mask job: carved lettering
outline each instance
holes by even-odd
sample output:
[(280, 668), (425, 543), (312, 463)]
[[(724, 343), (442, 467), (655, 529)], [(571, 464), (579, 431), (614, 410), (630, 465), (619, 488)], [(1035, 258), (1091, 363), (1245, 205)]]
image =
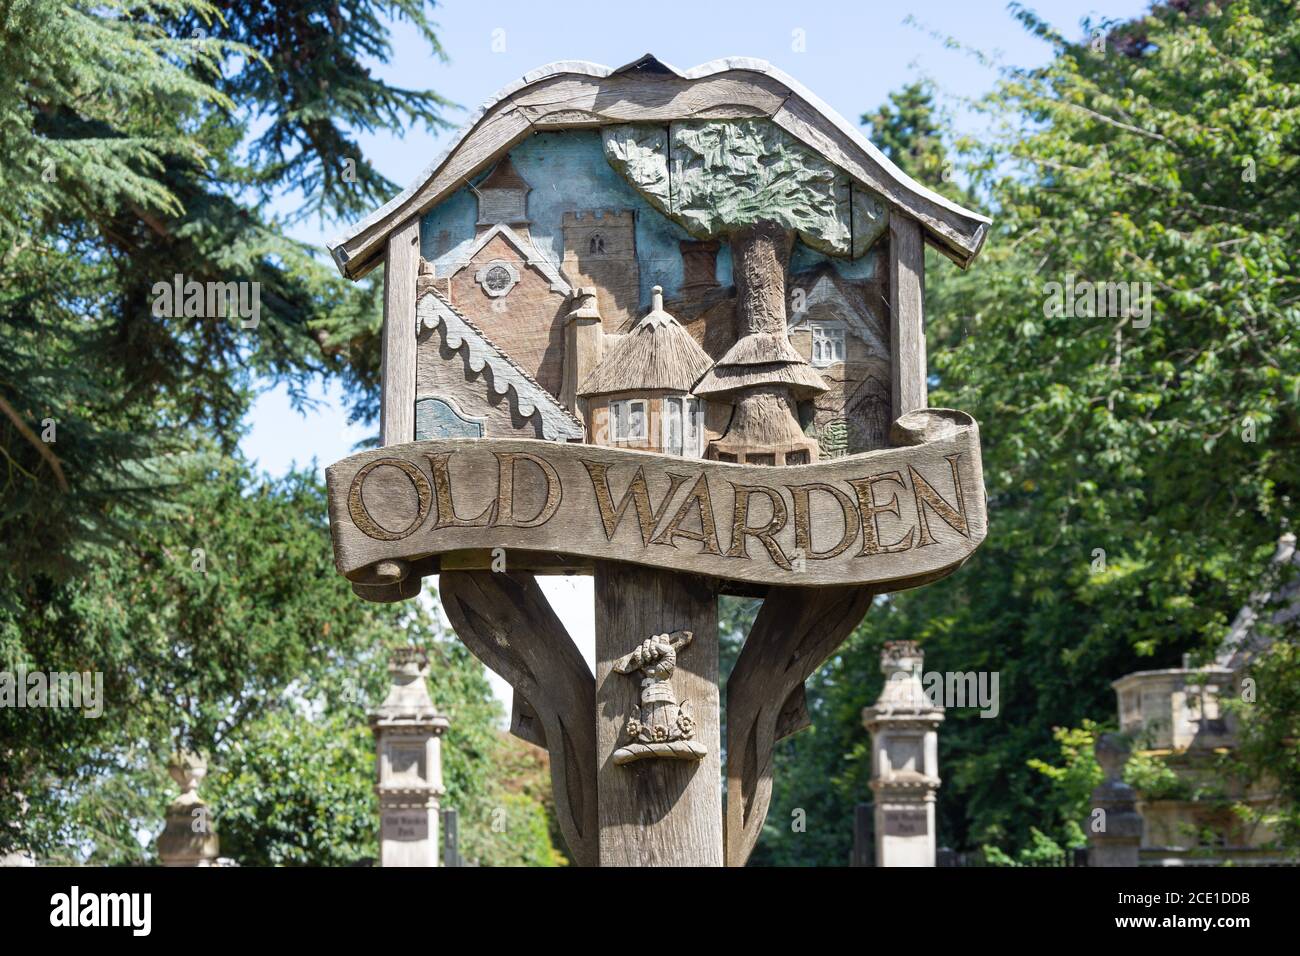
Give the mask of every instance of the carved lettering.
[[(802, 552), (806, 558), (822, 560), (837, 556), (851, 546), (858, 533), (858, 509), (852, 498), (842, 490), (828, 483), (817, 482), (799, 485), (788, 486), (792, 496), (796, 550)], [(836, 545), (827, 551), (817, 551), (812, 540), (811, 523), (810, 493), (814, 491), (821, 491), (834, 496), (841, 510), (843, 521), (842, 537)]]
[(916, 469), (909, 465), (908, 469), (912, 480), (920, 533), (917, 547), (925, 547), (936, 542), (930, 530), (926, 508), (933, 510), (946, 524), (965, 537), (969, 537), (964, 497), (958, 464), (960, 453), (945, 457), (949, 463), (955, 487), (956, 506), (949, 505), (920, 474)]
[[(410, 535), (423, 523), (429, 512), (431, 501), (430, 483), (416, 465), (405, 459), (388, 457), (369, 462), (358, 471), (350, 485), (348, 495), (348, 511), (354, 525), (370, 538), (388, 541), (400, 540)], [(411, 523), (402, 531), (391, 531), (380, 526), (373, 518), (365, 506), (363, 495), (365, 479), (380, 466), (396, 467), (409, 478), (417, 496), (417, 513)]]
[[(496, 512), (491, 523), (494, 527), (503, 525), (518, 528), (532, 528), (542, 526), (553, 516), (560, 506), (562, 491), (559, 475), (550, 463), (533, 454), (512, 452), (495, 452), (498, 462), (498, 492)], [(518, 461), (533, 462), (541, 471), (546, 484), (546, 498), (537, 515), (527, 520), (519, 520), (514, 514), (514, 480), (515, 466)]]
[(893, 471), (870, 476), (862, 479), (851, 479), (847, 482), (854, 488), (857, 495), (861, 518), (860, 523), (863, 539), (863, 546), (858, 556), (901, 552), (909, 550), (912, 546), (915, 529), (910, 527), (905, 537), (889, 545), (880, 545), (879, 514), (891, 514), (901, 518), (899, 499), (896, 492), (887, 504), (880, 504), (875, 501), (874, 485), (883, 482), (893, 482), (907, 488), (900, 471)]
[(462, 519), (456, 514), (452, 492), (449, 470), (449, 460), (451, 452), (427, 455), (433, 478), (433, 486), (437, 504), (437, 518), (434, 529), (438, 530), (451, 527), (483, 527), (492, 525), (495, 520), (500, 499), (495, 498), (479, 515), (471, 519)]
[[(710, 492), (706, 475), (701, 473), (670, 521), (650, 542), (657, 544), (663, 544), (676, 549), (675, 537), (681, 537), (702, 542), (701, 552), (716, 555), (720, 554)], [(693, 505), (697, 506), (700, 515), (701, 531), (698, 532), (680, 527)], [(683, 482), (690, 476), (681, 476)], [(669, 473), (670, 478), (680, 477)]]
[(603, 463), (581, 459), (589, 475), (607, 540), (612, 540), (631, 501), (635, 505), (643, 546), (648, 545), (659, 521), (680, 486), (689, 476), (670, 474), (670, 486), (657, 508), (652, 507), (643, 467), (639, 466), (618, 505), (614, 506), (608, 480), (608, 466)]
[(704, 460), (694, 462), (639, 452), (515, 439), (432, 439), (366, 452), (330, 467), (328, 477), (336, 565), (364, 598), (390, 600), (411, 596), (414, 580), (442, 556), (443, 568), (488, 568), (491, 557), (509, 554), (511, 571), (588, 570), (591, 561), (620, 561), (762, 585), (795, 583), (809, 587), (856, 584), (902, 588), (941, 577), (968, 559), (987, 533), (977, 430), (970, 423), (952, 429), (953, 412), (942, 412), (943, 429), (925, 429), (925, 412), (908, 422), (908, 436), (936, 435), (918, 445), (905, 445), (808, 464), (796, 472)]
[[(761, 542), (774, 562), (784, 570), (791, 570), (790, 562), (773, 536), (783, 530), (787, 521), (787, 509), (780, 493), (769, 487), (744, 485), (731, 482), (735, 495), (731, 546), (726, 556), (748, 558), (747, 545), (747, 536), (753, 536)], [(749, 506), (750, 498), (753, 493), (765, 494), (771, 504), (773, 514), (767, 524), (758, 528), (753, 528), (748, 525)]]

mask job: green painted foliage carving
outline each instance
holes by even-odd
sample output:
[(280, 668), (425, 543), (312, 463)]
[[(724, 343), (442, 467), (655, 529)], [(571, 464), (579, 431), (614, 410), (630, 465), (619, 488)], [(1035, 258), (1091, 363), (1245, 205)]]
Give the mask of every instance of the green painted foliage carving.
[(620, 125), (603, 129), (605, 155), (610, 164), (655, 206), (700, 240), (724, 236), (739, 226), (772, 219), (797, 232), (804, 244), (831, 255), (860, 257), (883, 233), (887, 225), (887, 208), (879, 196), (852, 182), (846, 174), (768, 120), (678, 122), (670, 126)]

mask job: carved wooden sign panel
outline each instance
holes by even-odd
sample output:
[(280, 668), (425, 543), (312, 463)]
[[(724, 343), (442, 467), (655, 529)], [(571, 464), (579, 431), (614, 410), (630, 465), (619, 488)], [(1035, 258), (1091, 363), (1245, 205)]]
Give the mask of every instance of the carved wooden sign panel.
[(758, 584), (860, 584), (899, 589), (944, 575), (966, 560), (985, 536), (985, 506), (977, 426), (965, 413), (926, 409), (900, 419), (900, 439), (913, 443), (804, 466), (766, 467), (667, 457), (640, 452), (529, 440), (456, 439), (407, 443), (354, 455), (327, 469), (330, 509), (338, 568), (353, 582), (395, 584), (392, 574), (378, 571), (387, 562), (410, 563), (459, 551), (504, 548), (619, 560)]
[[(495, 95), (415, 183), (329, 245), (341, 274), (356, 280), (382, 264), (381, 447), (345, 458), (326, 470), (335, 562), (360, 597), (381, 602), (413, 598), (434, 573), (444, 611), (464, 644), (514, 688), (512, 732), (548, 750), (559, 826), (580, 865), (744, 865), (770, 805), (774, 745), (810, 723), (803, 683), (859, 625), (876, 595), (941, 579), (970, 558), (987, 533), (978, 425), (965, 412), (928, 408), (923, 305), (927, 246), (966, 268), (982, 248), (990, 221), (915, 182), (810, 91), (763, 60), (728, 57), (683, 72), (649, 55), (615, 69), (581, 61), (558, 62), (530, 72)], [(540, 589), (535, 573), (592, 573), (596, 623), (594, 676)], [(765, 598), (728, 680), (725, 748), (719, 706), (718, 594), (729, 590)], [(727, 754), (726, 828), (717, 783)]]

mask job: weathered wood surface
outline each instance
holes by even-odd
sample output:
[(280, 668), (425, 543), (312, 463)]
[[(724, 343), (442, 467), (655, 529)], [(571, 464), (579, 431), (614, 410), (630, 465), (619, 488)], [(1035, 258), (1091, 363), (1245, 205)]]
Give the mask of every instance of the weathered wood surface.
[(737, 58), (708, 63), (682, 74), (666, 70), (632, 70), (620, 73), (595, 64), (579, 62), (557, 63), (530, 74), (495, 96), (466, 127), (448, 152), (433, 164), (408, 189), (329, 246), (343, 275), (358, 279), (381, 261), (386, 237), (397, 224), (432, 207), (533, 132), (561, 128), (589, 127), (622, 123), (662, 123), (688, 119), (769, 117), (796, 139), (825, 156), (866, 187), (923, 223), (930, 241), (964, 267), (978, 253), (990, 221), (926, 189), (898, 169), (849, 124), (791, 78), (761, 60)]
[[(596, 691), (598, 758), (597, 778), (601, 866), (721, 866), (723, 862), (718, 674), (717, 605), (715, 583), (703, 578), (604, 561), (596, 566)], [(696, 725), (693, 737), (706, 751), (698, 760), (645, 759), (625, 764), (614, 763), (614, 754), (623, 742), (627, 716), (638, 702), (639, 683), (614, 668), (649, 636), (690, 630), (694, 637), (678, 656), (672, 681), (677, 700), (689, 700)]]
[(413, 217), (395, 230), (388, 239), (385, 261), (384, 314), (381, 348), (381, 435), (384, 446), (412, 441), (415, 435), (416, 357), (416, 279), (419, 269), (419, 217)]
[(903, 216), (893, 216), (890, 223), (890, 280), (892, 396), (894, 418), (918, 409), (924, 409), (928, 403), (927, 364), (923, 309), (924, 287), (924, 245), (919, 224)]
[(604, 335), (597, 300), (597, 289), (592, 286), (582, 286), (576, 289), (571, 309), (565, 320), (565, 340), (564, 377), (560, 398), (563, 405), (579, 416), (585, 409), (585, 402), (580, 404), (578, 390), (582, 383), (580, 376), (599, 365), (603, 356)]
[(546, 748), (550, 755), (553, 792), (562, 833), (576, 863), (583, 866), (597, 865), (596, 705), (595, 682), (588, 666), (531, 575), (474, 571), (443, 571), (439, 582), (442, 604), (458, 636), (483, 663), (506, 680), (515, 691), (511, 730), (523, 739)]
[(463, 439), (417, 442), (364, 452), (327, 469), (336, 565), (352, 582), (397, 585), (406, 563), (463, 550), (503, 548), (623, 561), (759, 584), (821, 586), (854, 583), (898, 590), (951, 571), (967, 559), (985, 536), (985, 502), (976, 425), (966, 414), (948, 410), (924, 410), (895, 422), (896, 447), (808, 465), (781, 467), (746, 466), (599, 447), (520, 440)]
[[(571, 286), (532, 241), (527, 229), (515, 230), (506, 224), (496, 224), (486, 229), (456, 263), (448, 265), (448, 302), (491, 340), (493, 346), (537, 382), (554, 398), (562, 390), (563, 322), (570, 309)], [(512, 278), (497, 290), (487, 286), (487, 276), (500, 269)], [(493, 363), (494, 374), (502, 370), (497, 363)]]
[(725, 839), (727, 867), (743, 866), (756, 844), (770, 805), (772, 788), (772, 753), (776, 741), (810, 725), (805, 703), (804, 681), (825, 661), (861, 621), (875, 593), (863, 587), (804, 588), (786, 587), (770, 589), (727, 682), (727, 805)]

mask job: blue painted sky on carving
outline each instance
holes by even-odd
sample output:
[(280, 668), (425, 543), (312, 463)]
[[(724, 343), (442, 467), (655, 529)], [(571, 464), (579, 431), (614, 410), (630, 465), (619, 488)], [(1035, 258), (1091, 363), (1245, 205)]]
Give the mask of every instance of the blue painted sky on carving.
[[(508, 154), (517, 173), (533, 187), (526, 200), (530, 237), (543, 257), (558, 265), (564, 258), (563, 220), (571, 211), (586, 216), (633, 211), (635, 215), (635, 241), (639, 266), (640, 308), (649, 309), (652, 288), (661, 286), (669, 300), (678, 294), (684, 278), (679, 242), (692, 238), (687, 230), (662, 214), (607, 162), (600, 132), (586, 129), (537, 134), (524, 140)], [(425, 214), (421, 223), (421, 249), (423, 257), (433, 262), (438, 275), (445, 276), (468, 260), (475, 243), (478, 203), (473, 190), (467, 185)], [(869, 277), (875, 258), (865, 255), (856, 260), (834, 259), (797, 241), (792, 254), (792, 272), (807, 271), (832, 260), (844, 275)], [(725, 286), (731, 283), (730, 249), (724, 243), (717, 257), (717, 280)], [(473, 184), (477, 187), (491, 172), (482, 172)]]
[[(690, 238), (687, 232), (655, 209), (606, 162), (599, 131), (577, 130), (560, 133), (544, 133), (528, 138), (510, 151), (511, 161), (520, 176), (533, 187), (528, 197), (527, 210), (531, 236), (541, 254), (558, 265), (564, 257), (562, 228), (563, 214), (574, 209), (591, 212), (636, 210), (636, 233), (642, 304), (649, 302), (651, 287), (662, 284), (671, 298), (682, 282), (682, 265), (677, 243)], [(469, 188), (463, 188), (424, 217), (421, 227), (422, 255), (434, 261), (440, 277), (449, 263), (463, 261), (474, 240), (478, 206)], [(445, 230), (453, 245), (439, 256), (437, 238)]]

